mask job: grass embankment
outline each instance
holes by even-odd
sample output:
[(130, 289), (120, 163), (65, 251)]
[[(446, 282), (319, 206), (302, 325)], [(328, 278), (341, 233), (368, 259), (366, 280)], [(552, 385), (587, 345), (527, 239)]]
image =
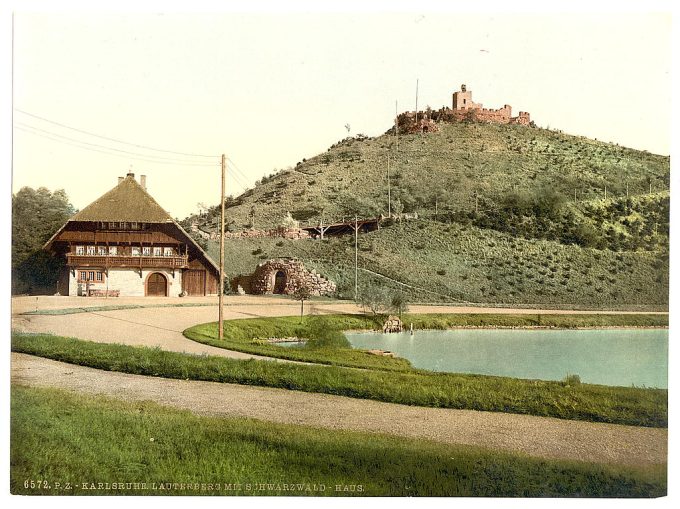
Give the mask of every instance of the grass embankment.
[[(78, 396), (57, 390), (16, 387), (12, 389), (10, 490), (12, 494), (73, 495), (127, 494), (132, 495), (297, 495), (575, 497), (657, 497), (666, 495), (666, 467), (628, 468), (582, 463), (541, 460), (517, 455), (390, 436), (266, 423), (252, 420), (199, 417), (189, 412), (166, 408), (150, 403), (132, 403), (87, 396)], [(104, 483), (121, 483), (122, 488), (82, 489)], [(146, 489), (133, 489), (123, 483), (146, 483)]]
[(570, 419), (654, 427), (667, 427), (667, 390), (615, 387), (585, 384), (571, 385), (567, 383), (486, 376), (412, 371), (361, 370), (343, 367), (277, 363), (269, 361), (239, 360), (208, 356), (196, 356), (143, 347), (98, 343), (42, 334), (13, 333), (11, 350), (94, 368), (142, 375), (255, 385), (329, 394), (419, 406), (495, 411)]
[[(217, 323), (207, 323), (194, 326), (184, 331), (186, 337), (201, 343), (242, 352), (292, 360), (342, 366), (401, 371), (412, 370), (410, 363), (404, 359), (375, 356), (359, 350), (318, 345), (315, 340), (319, 334), (328, 334), (333, 331), (356, 330), (380, 330), (385, 318), (360, 315), (325, 315), (321, 316), (261, 318), (224, 321), (224, 340), (218, 340)], [(407, 328), (411, 322), (416, 330), (430, 329), (441, 330), (458, 327), (543, 327), (566, 328), (593, 327), (656, 327), (668, 325), (668, 315), (626, 315), (590, 314), (586, 315), (478, 314), (405, 314), (402, 321)], [(266, 338), (282, 338), (295, 337), (312, 339), (305, 348), (287, 348), (266, 342)]]

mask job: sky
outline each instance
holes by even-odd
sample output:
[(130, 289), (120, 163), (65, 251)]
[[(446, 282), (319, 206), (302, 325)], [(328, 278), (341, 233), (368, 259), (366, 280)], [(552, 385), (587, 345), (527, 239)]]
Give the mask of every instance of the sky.
[(450, 106), (452, 93), (465, 83), (476, 101), (494, 109), (510, 103), (514, 113), (527, 110), (538, 125), (666, 155), (671, 151), (671, 14), (638, 12), (453, 12), (451, 8), (419, 11), (414, 7), (399, 11), (293, 12), (260, 10), (256, 12), (26, 12), (18, 10), (14, 13), (12, 192), (26, 186), (65, 190), (76, 208), (82, 208), (115, 185), (125, 173), (146, 174), (149, 191), (170, 214), (180, 219), (197, 210), (197, 203), (219, 204), (220, 153), (228, 156), (227, 194), (237, 194), (263, 176), (317, 154), (349, 134), (381, 135), (391, 126), (396, 111), (414, 110), (418, 83), (418, 108)]

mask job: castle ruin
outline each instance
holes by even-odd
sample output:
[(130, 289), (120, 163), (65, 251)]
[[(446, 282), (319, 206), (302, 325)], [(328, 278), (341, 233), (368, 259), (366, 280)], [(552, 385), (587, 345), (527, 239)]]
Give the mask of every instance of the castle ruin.
[(429, 108), (423, 112), (406, 112), (399, 115), (397, 119), (400, 132), (434, 132), (438, 130), (436, 122), (480, 122), (523, 125), (527, 126), (531, 124), (530, 114), (521, 110), (516, 118), (512, 116), (512, 107), (506, 103), (501, 109), (485, 109), (481, 103), (475, 103), (472, 99), (472, 92), (463, 84), (460, 91), (454, 92), (452, 96), (452, 108), (444, 107), (438, 110), (433, 110)]

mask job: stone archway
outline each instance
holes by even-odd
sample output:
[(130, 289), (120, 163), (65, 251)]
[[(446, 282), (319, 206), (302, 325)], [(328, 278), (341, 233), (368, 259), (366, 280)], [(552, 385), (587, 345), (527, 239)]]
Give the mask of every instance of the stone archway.
[(288, 279), (285, 270), (277, 270), (279, 271), (273, 272), (273, 276), (274, 280), (272, 285), (274, 294), (284, 294), (286, 289), (287, 279)]
[(250, 291), (254, 294), (278, 294), (291, 295), (299, 288), (304, 286), (310, 289), (312, 295), (320, 295), (331, 294), (336, 291), (336, 285), (331, 281), (325, 279), (315, 272), (308, 271), (300, 260), (294, 259), (274, 259), (260, 263), (250, 278)]

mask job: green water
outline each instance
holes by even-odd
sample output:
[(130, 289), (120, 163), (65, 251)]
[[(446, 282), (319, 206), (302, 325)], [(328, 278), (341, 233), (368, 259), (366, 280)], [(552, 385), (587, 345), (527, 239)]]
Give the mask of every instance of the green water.
[(667, 388), (668, 330), (661, 329), (571, 330), (524, 330), (487, 329), (477, 330), (416, 331), (413, 337), (409, 333), (393, 334), (369, 333), (345, 333), (354, 348), (388, 350), (410, 361), (414, 367), (436, 371), (483, 374), (532, 379), (561, 380), (568, 374), (578, 374), (582, 382), (616, 386), (638, 386)]

